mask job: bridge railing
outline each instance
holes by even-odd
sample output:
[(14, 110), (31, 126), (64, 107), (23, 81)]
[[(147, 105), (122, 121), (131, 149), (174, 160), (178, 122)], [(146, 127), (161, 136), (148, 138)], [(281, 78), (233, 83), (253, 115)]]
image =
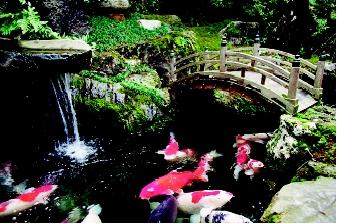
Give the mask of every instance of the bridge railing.
[[(264, 85), (267, 78), (270, 79), (288, 89), (288, 94), (285, 98), (296, 108), (298, 101), (296, 97), (297, 88), (299, 87), (312, 95), (316, 99), (320, 99), (322, 92), (322, 79), (323, 79), (325, 63), (323, 58), (320, 59), (316, 66), (310, 62), (295, 55), (275, 49), (261, 48), (258, 34), (254, 41), (254, 47), (249, 47), (239, 48), (228, 50), (226, 38), (222, 38), (220, 51), (208, 51), (196, 53), (183, 58), (177, 61), (173, 53), (171, 56), (171, 67), (170, 71), (171, 75), (171, 83), (190, 76), (197, 72), (216, 71), (224, 74), (229, 70), (241, 70), (241, 78), (245, 80), (245, 71), (253, 71), (261, 74), (261, 79), (259, 84)], [(275, 55), (278, 57), (271, 57)]]

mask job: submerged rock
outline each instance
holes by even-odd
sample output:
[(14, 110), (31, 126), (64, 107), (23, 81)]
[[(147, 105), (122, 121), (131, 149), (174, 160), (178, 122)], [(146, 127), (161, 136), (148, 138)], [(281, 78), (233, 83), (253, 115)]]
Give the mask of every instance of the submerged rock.
[(299, 222), (306, 223), (321, 223), (323, 222), (336, 223), (336, 180), (328, 178), (321, 178), (315, 181), (309, 181), (292, 183), (284, 186), (273, 198), (269, 206), (265, 211), (260, 220), (264, 222), (278, 222), (295, 223)]

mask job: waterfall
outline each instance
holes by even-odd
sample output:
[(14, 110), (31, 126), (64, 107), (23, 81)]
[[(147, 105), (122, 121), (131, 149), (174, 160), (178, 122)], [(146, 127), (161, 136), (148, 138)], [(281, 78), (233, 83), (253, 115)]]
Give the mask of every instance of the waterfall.
[(80, 135), (79, 135), (77, 118), (75, 109), (74, 108), (72, 100), (72, 91), (70, 87), (70, 73), (66, 73), (58, 76), (56, 80), (51, 80), (51, 85), (54, 93), (61, 118), (64, 128), (64, 133), (66, 137), (66, 142), (60, 144), (56, 147), (56, 151), (58, 155), (63, 156), (68, 156), (73, 162), (77, 162), (82, 163), (87, 161), (89, 156), (95, 153), (96, 149), (93, 147), (85, 144), (85, 142), (80, 140)]

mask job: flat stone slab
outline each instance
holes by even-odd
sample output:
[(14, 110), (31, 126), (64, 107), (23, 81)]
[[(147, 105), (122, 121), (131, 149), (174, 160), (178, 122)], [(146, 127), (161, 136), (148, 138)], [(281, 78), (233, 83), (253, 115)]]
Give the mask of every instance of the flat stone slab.
[(31, 72), (49, 72), (53, 73), (70, 72), (75, 72), (90, 67), (92, 55), (91, 47), (86, 42), (79, 40), (64, 40), (38, 40), (18, 41), (15, 45), (12, 41), (8, 42), (15, 46), (11, 49), (7, 48), (2, 50), (0, 46), (0, 71), (4, 71), (4, 73)]
[(295, 182), (284, 186), (273, 198), (270, 205), (265, 211), (261, 219), (263, 222), (308, 223), (336, 223), (336, 179), (325, 178), (321, 178), (315, 181)]

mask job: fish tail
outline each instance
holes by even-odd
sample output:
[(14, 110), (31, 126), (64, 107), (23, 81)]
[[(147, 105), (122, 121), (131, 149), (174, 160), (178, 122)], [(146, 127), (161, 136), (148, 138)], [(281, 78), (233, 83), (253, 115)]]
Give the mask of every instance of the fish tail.
[(88, 213), (90, 213), (98, 215), (101, 213), (102, 209), (102, 207), (98, 204), (95, 205), (94, 203), (92, 206), (91, 204), (88, 208)]
[(170, 135), (170, 139), (174, 139), (175, 138), (175, 134), (172, 132), (170, 132), (169, 135)]

